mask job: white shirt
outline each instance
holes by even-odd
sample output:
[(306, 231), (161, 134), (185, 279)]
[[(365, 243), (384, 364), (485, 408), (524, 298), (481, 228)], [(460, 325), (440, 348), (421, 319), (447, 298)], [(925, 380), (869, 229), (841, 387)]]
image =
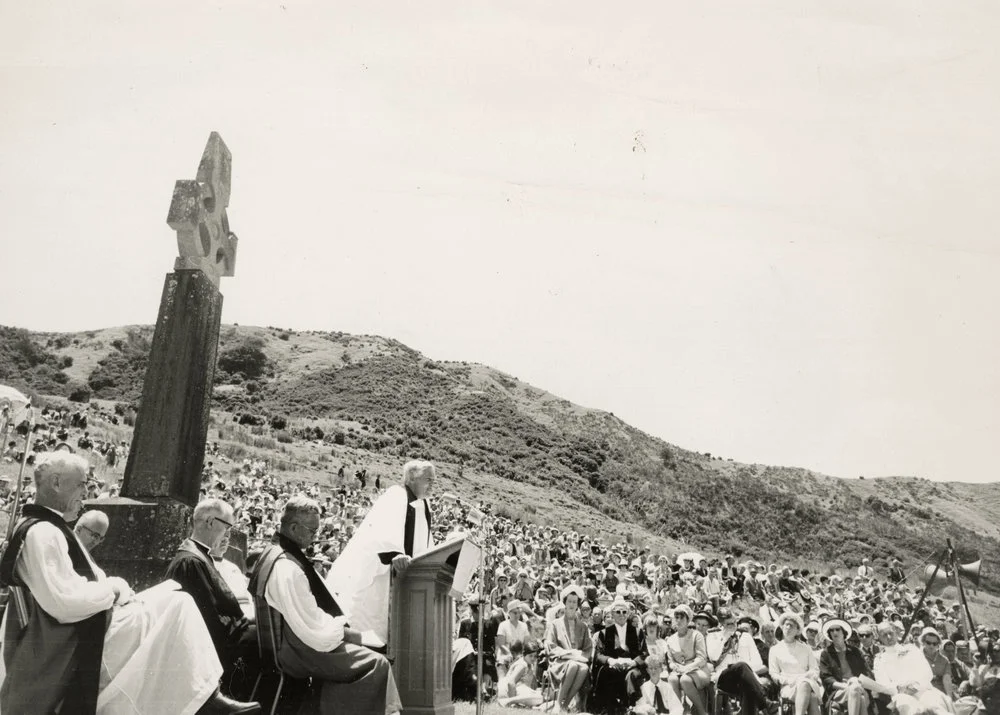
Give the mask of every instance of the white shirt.
[[(737, 662), (745, 662), (755, 673), (764, 667), (760, 654), (752, 637), (747, 633), (740, 633), (735, 650), (731, 650), (714, 668), (713, 678), (717, 679), (719, 674), (728, 666)], [(718, 631), (708, 635), (706, 644), (709, 660), (714, 664), (719, 658), (725, 644), (732, 632)]]
[(248, 619), (254, 620), (254, 609), (251, 596), (248, 587), (248, 580), (236, 564), (224, 558), (216, 560), (213, 556), (214, 564), (236, 598)]
[(619, 641), (620, 647), (627, 650), (628, 646), (626, 637), (627, 631), (627, 625), (621, 625), (615, 624), (616, 629)]
[(275, 563), (265, 590), (265, 597), (268, 603), (282, 614), (286, 623), (297, 637), (307, 646), (319, 652), (329, 652), (337, 648), (344, 641), (344, 630), (347, 620), (345, 616), (333, 617), (320, 609), (310, 589), (307, 577), (300, 567), (286, 558), (279, 558)]

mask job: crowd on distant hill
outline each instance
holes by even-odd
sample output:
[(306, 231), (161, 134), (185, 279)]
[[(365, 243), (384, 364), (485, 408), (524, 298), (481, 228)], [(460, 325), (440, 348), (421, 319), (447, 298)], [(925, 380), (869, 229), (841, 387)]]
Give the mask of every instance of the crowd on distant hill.
[[(786, 564), (734, 557), (706, 558), (696, 553), (661, 553), (626, 543), (609, 544), (602, 539), (559, 527), (519, 522), (494, 513), (487, 503), (467, 504), (450, 495), (436, 495), (432, 500), (434, 538), (439, 542), (454, 532), (472, 533), (485, 550), (485, 583), (476, 578), (456, 610), (455, 697), (474, 697), (477, 686), (505, 704), (539, 705), (547, 683), (556, 708), (607, 712), (675, 710), (685, 700), (696, 715), (706, 715), (714, 691), (726, 692), (724, 677), (739, 651), (739, 633), (746, 632), (754, 649), (742, 654), (768, 695), (760, 703), (742, 700), (747, 715), (772, 703), (797, 715), (817, 715), (812, 704), (839, 704), (841, 679), (831, 676), (829, 659), (844, 655), (838, 630), (863, 661), (837, 661), (855, 679), (865, 674), (878, 680), (880, 654), (893, 653), (921, 653), (928, 669), (928, 686), (943, 694), (949, 712), (979, 697), (989, 712), (998, 712), (997, 679), (1000, 675), (1000, 631), (979, 623), (970, 633), (960, 605), (922, 594), (915, 575), (897, 559), (872, 564), (867, 558), (851, 574), (819, 573)], [(336, 559), (382, 488), (398, 481), (398, 476), (372, 475), (343, 466), (329, 485), (277, 480), (263, 460), (231, 461), (212, 443), (208, 444), (201, 496), (222, 498), (234, 507), (239, 530), (246, 534), (248, 562), (274, 537), (284, 504), (292, 495), (305, 494), (321, 504), (321, 528), (308, 554), (322, 572)], [(96, 409), (43, 410), (33, 438), (33, 452), (69, 447), (121, 469), (129, 444), (94, 439), (90, 432), (95, 422), (117, 423), (118, 416)], [(815, 670), (815, 701), (787, 687)], [(620, 655), (610, 656), (615, 633), (626, 633), (630, 627), (636, 638)], [(476, 684), (468, 666), (481, 646), (486, 664), (483, 682)], [(802, 643), (803, 671), (795, 677), (781, 670)], [(93, 479), (88, 496), (116, 496), (118, 486)], [(572, 624), (581, 624), (586, 635), (572, 647), (562, 641)], [(15, 461), (23, 438), (7, 443), (2, 458)], [(918, 700), (924, 711), (938, 712), (932, 698)], [(878, 692), (868, 690), (873, 713), (881, 706)], [(475, 619), (481, 612), (485, 627), (480, 641)], [(9, 506), (10, 489), (1, 490)]]

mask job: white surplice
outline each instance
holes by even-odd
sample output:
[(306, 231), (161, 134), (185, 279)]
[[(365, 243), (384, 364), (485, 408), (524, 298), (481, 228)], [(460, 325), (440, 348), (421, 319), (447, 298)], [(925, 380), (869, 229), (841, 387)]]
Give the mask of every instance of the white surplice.
[(424, 500), (409, 502), (406, 487), (397, 485), (386, 490), (373, 505), (342, 553), (334, 562), (326, 579), (326, 584), (347, 616), (351, 627), (362, 631), (371, 630), (384, 642), (388, 642), (388, 617), (391, 571), (391, 565), (380, 563), (379, 554), (389, 552), (404, 553), (405, 524), (408, 507), (414, 509), (414, 526), (411, 556), (416, 557), (428, 550), (433, 544), (426, 517)]
[(335, 617), (328, 614), (319, 607), (309, 585), (308, 579), (300, 567), (288, 559), (281, 558), (275, 562), (265, 589), (265, 598), (269, 605), (281, 613), (285, 622), (307, 647), (322, 653), (333, 651), (344, 641), (344, 629), (347, 619), (343, 616)]
[[(155, 589), (135, 595), (129, 603), (113, 606), (110, 625), (105, 636), (97, 709), (98, 715), (158, 715), (162, 713), (193, 715), (216, 690), (222, 674), (222, 668), (203, 619), (192, 598), (181, 591)], [(73, 570), (65, 535), (51, 523), (39, 522), (28, 531), (16, 565), (16, 574), (27, 587), (37, 604), (60, 623), (73, 624), (112, 607), (115, 593), (106, 576), (82, 547), (97, 577), (93, 583)], [(7, 675), (0, 657), (0, 684)], [(7, 629), (7, 613), (0, 628)]]

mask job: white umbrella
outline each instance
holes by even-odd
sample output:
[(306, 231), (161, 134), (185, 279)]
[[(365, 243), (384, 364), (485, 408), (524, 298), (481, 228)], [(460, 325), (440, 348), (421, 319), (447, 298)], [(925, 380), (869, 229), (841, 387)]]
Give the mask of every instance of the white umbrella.
[(0, 385), (0, 408), (9, 403), (13, 407), (19, 410), (30, 403), (30, 399), (22, 393), (14, 388), (4, 385)]
[(687, 552), (681, 554), (677, 557), (676, 562), (679, 565), (683, 565), (686, 560), (691, 560), (696, 567), (704, 557), (700, 554), (696, 552)]

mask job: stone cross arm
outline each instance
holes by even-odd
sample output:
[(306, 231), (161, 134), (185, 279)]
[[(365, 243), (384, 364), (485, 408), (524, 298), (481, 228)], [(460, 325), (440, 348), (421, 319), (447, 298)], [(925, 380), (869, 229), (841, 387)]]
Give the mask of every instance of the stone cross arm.
[(175, 185), (167, 220), (168, 225), (177, 232), (179, 256), (175, 262), (175, 270), (188, 269), (202, 270), (217, 288), (221, 276), (234, 276), (238, 238), (230, 230), (226, 211), (230, 196), (232, 155), (219, 134), (212, 131), (201, 159), (195, 180), (178, 180)]

